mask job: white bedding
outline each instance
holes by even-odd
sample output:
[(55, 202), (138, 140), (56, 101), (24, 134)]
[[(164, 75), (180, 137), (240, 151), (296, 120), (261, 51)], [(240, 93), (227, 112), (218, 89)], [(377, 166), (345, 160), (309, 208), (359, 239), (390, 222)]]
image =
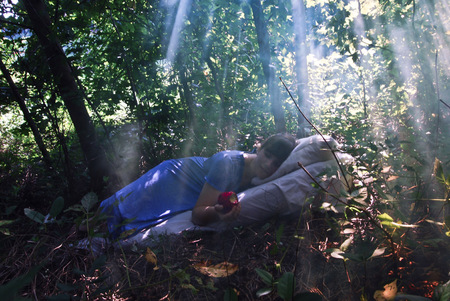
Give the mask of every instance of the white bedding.
[[(237, 220), (230, 224), (218, 223), (205, 227), (196, 226), (191, 221), (191, 211), (184, 212), (158, 225), (142, 231), (138, 234), (122, 242), (122, 245), (134, 244), (143, 245), (151, 245), (160, 234), (177, 234), (187, 230), (198, 230), (219, 231), (231, 226), (244, 226), (267, 220), (275, 216), (284, 216), (299, 213), (308, 198), (318, 193), (318, 189), (311, 187), (312, 179), (304, 170), (299, 167), (298, 162), (302, 163), (306, 170), (312, 175), (316, 177), (328, 169), (337, 170), (337, 163), (329, 148), (320, 136), (316, 135), (299, 140), (297, 146), (276, 172), (270, 178), (263, 180), (255, 179), (251, 182), (257, 186), (242, 192), (238, 195), (241, 205), (241, 212)], [(347, 164), (352, 161), (352, 157), (346, 154), (335, 152), (343, 164)], [(326, 137), (327, 141), (333, 148), (337, 148), (337, 142), (330, 137)], [(341, 181), (336, 180), (334, 190), (339, 193), (342, 185)]]

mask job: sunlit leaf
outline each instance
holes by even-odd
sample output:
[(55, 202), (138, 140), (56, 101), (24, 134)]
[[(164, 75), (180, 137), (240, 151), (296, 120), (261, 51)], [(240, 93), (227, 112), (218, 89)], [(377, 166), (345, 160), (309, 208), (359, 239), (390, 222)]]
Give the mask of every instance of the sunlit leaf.
[(346, 239), (341, 245), (339, 249), (343, 251), (344, 252), (348, 250), (351, 245), (353, 241), (353, 237), (349, 237), (351, 238)]
[(379, 248), (375, 249), (375, 250), (369, 258), (372, 258), (380, 256), (384, 254), (386, 248), (384, 246), (383, 248)]
[(266, 287), (268, 288), (264, 288), (257, 291), (256, 295), (258, 298), (269, 294), (274, 290), (272, 288)]
[(14, 220), (0, 220), (0, 226), (2, 226), (14, 223), (16, 221)]
[(392, 226), (393, 218), (386, 213), (384, 213), (377, 216), (377, 217), (380, 221), (382, 225), (388, 226)]
[(345, 259), (343, 255), (344, 254), (345, 254), (342, 250), (335, 248), (331, 248), (333, 249), (326, 249), (325, 252), (330, 253), (330, 256), (337, 259)]
[(152, 251), (148, 246), (146, 250), (145, 257), (146, 261), (154, 265), (155, 265), (155, 269), (157, 266), (157, 258), (153, 251)]
[(435, 157), (434, 168), (433, 172), (438, 180), (443, 183), (444, 181), (445, 183), (445, 177), (443, 169), (441, 162), (441, 161), (436, 158)]
[(389, 301), (394, 300), (397, 293), (397, 279), (390, 283), (385, 285), (383, 291), (379, 290), (378, 290), (375, 292), (373, 298), (374, 296), (375, 301)]
[(98, 201), (98, 199), (97, 194), (95, 194), (94, 192), (90, 192), (83, 196), (81, 203), (84, 209), (89, 212), (95, 205)]
[(381, 173), (388, 173), (390, 171), (391, 167), (392, 166), (388, 166), (384, 167), (381, 171)]
[(391, 225), (402, 228), (416, 228), (420, 226), (417, 225), (407, 224), (392, 222)]
[(12, 234), (11, 233), (9, 229), (7, 228), (0, 228), (0, 233), (1, 233), (8, 236)]
[(238, 270), (238, 266), (239, 265), (226, 262), (224, 262), (214, 265), (209, 265), (208, 262), (203, 262), (192, 265), (194, 268), (201, 273), (208, 276), (217, 278), (222, 277), (226, 277), (234, 273)]
[(388, 182), (393, 181), (399, 178), (399, 176), (393, 176), (395, 175), (391, 176), (386, 180)]

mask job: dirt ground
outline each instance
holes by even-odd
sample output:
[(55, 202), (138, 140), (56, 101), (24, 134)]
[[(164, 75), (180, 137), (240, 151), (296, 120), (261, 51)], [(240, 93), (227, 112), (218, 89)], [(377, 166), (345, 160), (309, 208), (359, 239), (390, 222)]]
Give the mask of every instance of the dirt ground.
[[(342, 245), (342, 219), (319, 214), (305, 214), (299, 218), (287, 221), (271, 220), (265, 224), (233, 229), (224, 233), (201, 232), (188, 232), (178, 235), (164, 237), (156, 247), (124, 251), (110, 247), (105, 254), (93, 256), (91, 252), (74, 247), (83, 235), (55, 226), (49, 227), (44, 234), (36, 234), (36, 229), (23, 227), (24, 233), (11, 238), (2, 237), (2, 262), (0, 283), (5, 284), (10, 280), (26, 273), (35, 266), (42, 265), (21, 290), (19, 295), (34, 300), (278, 300), (288, 299), (279, 284), (284, 275), (291, 273), (294, 285), (293, 295), (310, 292), (324, 300), (374, 300), (374, 293), (395, 280), (400, 292), (431, 298), (436, 286), (448, 281), (449, 261), (449, 240), (442, 237), (437, 228), (424, 222), (424, 227), (408, 232), (396, 242), (396, 256), (393, 255), (385, 241), (375, 242), (387, 250), (381, 255), (365, 261), (339, 259), (334, 257), (327, 251)], [(270, 286), (260, 274), (273, 276), (273, 282)], [(299, 300), (315, 300), (304, 295)], [(68, 235), (61, 235), (65, 230)]]

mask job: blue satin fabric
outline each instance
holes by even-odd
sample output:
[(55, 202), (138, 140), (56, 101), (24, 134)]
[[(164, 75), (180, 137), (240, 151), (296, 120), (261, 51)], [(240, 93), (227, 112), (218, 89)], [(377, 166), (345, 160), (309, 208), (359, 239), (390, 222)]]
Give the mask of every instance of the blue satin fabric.
[(238, 192), (243, 173), (244, 163), (243, 151), (223, 151), (209, 158), (195, 157), (168, 160), (163, 162), (101, 203), (102, 212), (108, 216), (108, 229), (112, 238), (116, 238), (125, 231), (135, 232), (162, 222), (175, 215), (193, 208), (205, 183), (206, 182), (220, 191), (233, 191)]

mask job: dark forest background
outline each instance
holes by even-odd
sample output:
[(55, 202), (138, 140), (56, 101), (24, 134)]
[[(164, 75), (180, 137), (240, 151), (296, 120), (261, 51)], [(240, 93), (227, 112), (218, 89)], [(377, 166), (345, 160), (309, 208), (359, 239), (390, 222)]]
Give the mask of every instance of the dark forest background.
[[(64, 300), (109, 298), (113, 295), (130, 296), (130, 290), (119, 286), (99, 286), (87, 278), (88, 270), (103, 280), (106, 263), (122, 258), (77, 254), (79, 261), (71, 261), (69, 247), (76, 239), (72, 226), (91, 216), (99, 201), (164, 160), (177, 157), (208, 156), (225, 149), (251, 150), (259, 141), (277, 132), (288, 132), (300, 138), (320, 133), (334, 136), (342, 145), (342, 149), (356, 157), (356, 164), (347, 170), (367, 193), (364, 199), (356, 192), (346, 192), (348, 214), (339, 217), (321, 216), (317, 232), (334, 229), (334, 235), (311, 237), (310, 246), (322, 242), (325, 247), (315, 248), (323, 260), (336, 262), (341, 266), (350, 292), (327, 292), (300, 280), (299, 271), (280, 263), (293, 248), (280, 248), (280, 236), (289, 241), (299, 236), (274, 222), (256, 233), (270, 233), (277, 251), (270, 251), (251, 278), (261, 280), (248, 295), (229, 275), (226, 282), (214, 283), (189, 280), (193, 275), (168, 266), (161, 268), (159, 280), (146, 282), (153, 295), (176, 300), (187, 296), (193, 299), (235, 298), (267, 298), (287, 300), (320, 296), (324, 300), (348, 300), (349, 293), (358, 300), (375, 300), (374, 291), (397, 279), (398, 290), (417, 296), (438, 298), (437, 290), (446, 291), (445, 299), (450, 295), (449, 279), (450, 109), (450, 7), (445, 0), (273, 0), (213, 1), (203, 0), (129, 1), (48, 0), (3, 0), (0, 7), (1, 40), (0, 55), (0, 223), (2, 259), (1, 288), (13, 296), (40, 300), (47, 297)], [(366, 264), (375, 255), (389, 262), (382, 271), (370, 270), (379, 281), (368, 283)], [(131, 289), (130, 266), (124, 261), (125, 280)], [(434, 266), (418, 276), (416, 266)], [(171, 281), (176, 279), (185, 286), (160, 286)], [(55, 260), (67, 263), (58, 275), (58, 270)], [(353, 276), (348, 261), (356, 263)], [(265, 285), (271, 287), (264, 295), (260, 291)], [(186, 252), (199, 252), (186, 246)], [(362, 274), (365, 281), (355, 281)]]

